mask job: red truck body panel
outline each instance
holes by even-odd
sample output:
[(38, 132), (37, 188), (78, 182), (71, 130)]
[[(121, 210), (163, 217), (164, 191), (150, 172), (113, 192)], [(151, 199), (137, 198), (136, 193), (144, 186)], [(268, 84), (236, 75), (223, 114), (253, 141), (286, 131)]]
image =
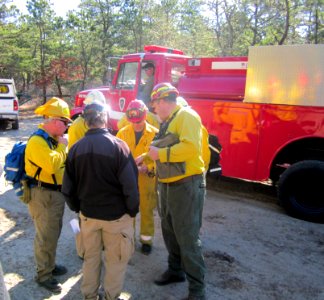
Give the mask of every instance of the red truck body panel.
[[(250, 103), (244, 102), (247, 76), (248, 57), (213, 57), (191, 58), (182, 54), (181, 50), (175, 50), (171, 54), (168, 48), (152, 45), (146, 47), (147, 52), (124, 55), (119, 61), (116, 73), (110, 88), (104, 87), (97, 89), (104, 93), (108, 102), (111, 106), (110, 125), (115, 132), (117, 128), (117, 123), (123, 115), (129, 102), (137, 97), (141, 79), (141, 64), (145, 62), (153, 62), (155, 66), (155, 79), (154, 84), (161, 82), (171, 82), (177, 87), (181, 95), (200, 115), (203, 123), (211, 134), (218, 136), (219, 140), (223, 147), (221, 158), (223, 175), (227, 176), (256, 181), (264, 181), (269, 179), (275, 156), (286, 146), (295, 141), (315, 137), (324, 138), (323, 116), (324, 108), (298, 105), (283, 105), (263, 103)], [(126, 63), (134, 70), (134, 77), (122, 87), (118, 87), (119, 77)], [(85, 96), (90, 90), (77, 93), (76, 100), (76, 106), (73, 112), (82, 110), (82, 103)], [(174, 82), (174, 65), (178, 66), (179, 73)]]
[(218, 136), (219, 140), (223, 147), (221, 154), (222, 174), (225, 176), (244, 179), (254, 181), (265, 181), (269, 179), (272, 163), (277, 154), (286, 146), (295, 141), (315, 137), (324, 138), (324, 108), (312, 107), (302, 107), (279, 105), (272, 105), (245, 103), (234, 101), (227, 101), (221, 100), (209, 101), (205, 99), (191, 98), (187, 100), (193, 108), (197, 111), (202, 118), (203, 123), (208, 130), (210, 134)]

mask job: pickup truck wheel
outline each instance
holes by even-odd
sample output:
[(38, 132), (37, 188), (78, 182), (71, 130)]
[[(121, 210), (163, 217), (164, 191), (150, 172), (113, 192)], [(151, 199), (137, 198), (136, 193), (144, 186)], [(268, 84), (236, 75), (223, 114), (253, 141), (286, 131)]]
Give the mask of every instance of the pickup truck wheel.
[(12, 125), (12, 129), (16, 130), (19, 129), (19, 120), (17, 120), (13, 122)]
[(309, 160), (307, 161), (302, 161), (294, 164), (284, 171), (279, 180), (278, 187), (278, 194), (280, 202), (289, 215), (301, 219), (314, 222), (324, 222), (324, 161)]

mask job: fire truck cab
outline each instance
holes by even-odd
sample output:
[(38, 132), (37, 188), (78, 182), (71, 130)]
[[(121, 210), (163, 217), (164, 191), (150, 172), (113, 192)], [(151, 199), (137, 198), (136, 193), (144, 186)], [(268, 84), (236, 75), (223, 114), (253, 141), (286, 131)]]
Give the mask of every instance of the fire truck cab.
[[(111, 107), (110, 118), (110, 126), (115, 132), (117, 129), (117, 122), (121, 119), (124, 114), (128, 104), (131, 100), (140, 99), (146, 103), (149, 101), (141, 94), (148, 79), (143, 67), (150, 62), (154, 67), (153, 83), (152, 87), (159, 82), (169, 82), (176, 86), (178, 85), (179, 79), (183, 74), (185, 70), (187, 61), (189, 57), (185, 56), (182, 51), (154, 45), (149, 45), (144, 47), (145, 52), (125, 55), (120, 58), (114, 78), (110, 87), (102, 87), (98, 88), (105, 96)], [(75, 100), (75, 106), (71, 112), (71, 117), (74, 118), (83, 111), (83, 101), (86, 96), (91, 90), (85, 90), (77, 94)]]

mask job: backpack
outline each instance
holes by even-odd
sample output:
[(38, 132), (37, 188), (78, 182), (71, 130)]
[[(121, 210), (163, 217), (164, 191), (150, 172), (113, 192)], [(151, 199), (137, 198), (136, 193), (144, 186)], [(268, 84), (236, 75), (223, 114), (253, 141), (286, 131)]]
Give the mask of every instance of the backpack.
[[(15, 143), (11, 151), (5, 156), (4, 173), (5, 180), (11, 184), (12, 184), (16, 195), (22, 200), (24, 193), (24, 188), (26, 188), (26, 179), (30, 178), (25, 171), (25, 150), (27, 142), (20, 141)], [(51, 149), (53, 144), (52, 139), (43, 129), (39, 129), (33, 133), (30, 138), (35, 135), (43, 137), (47, 142)], [(39, 175), (42, 168), (38, 167), (37, 171), (33, 178), (36, 179)], [(35, 165), (37, 164), (31, 163)]]

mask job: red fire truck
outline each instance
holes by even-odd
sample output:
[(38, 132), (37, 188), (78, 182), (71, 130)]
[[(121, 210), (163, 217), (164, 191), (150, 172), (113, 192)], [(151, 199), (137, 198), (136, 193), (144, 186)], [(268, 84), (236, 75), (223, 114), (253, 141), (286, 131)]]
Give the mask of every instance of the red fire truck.
[[(324, 45), (292, 45), (290, 46), (272, 46), (250, 47), (248, 57), (212, 57), (194, 58), (186, 56), (180, 51), (157, 46), (146, 46), (143, 53), (124, 55), (118, 62), (118, 66), (110, 87), (102, 87), (97, 89), (103, 92), (112, 109), (110, 117), (112, 129), (117, 130), (117, 122), (123, 115), (129, 102), (139, 96), (145, 80), (142, 66), (149, 62), (155, 65), (154, 83), (170, 82), (179, 89), (180, 94), (199, 114), (210, 135), (217, 136), (223, 148), (221, 154), (222, 176), (252, 181), (272, 183), (277, 186), (279, 199), (286, 211), (292, 216), (303, 219), (318, 222), (324, 221), (324, 189), (320, 188), (324, 181)], [(81, 113), (83, 107), (83, 101), (89, 90), (79, 92), (76, 96), (75, 107), (71, 114)]]

